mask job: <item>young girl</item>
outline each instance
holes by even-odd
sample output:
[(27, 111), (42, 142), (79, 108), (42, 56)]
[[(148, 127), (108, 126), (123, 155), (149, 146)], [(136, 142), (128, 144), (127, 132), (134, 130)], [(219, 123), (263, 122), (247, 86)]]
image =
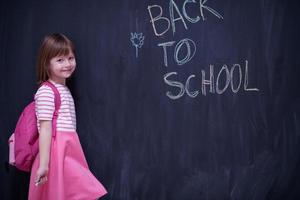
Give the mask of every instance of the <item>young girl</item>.
[(37, 121), (39, 133), (39, 152), (33, 164), (31, 172), (29, 192), (29, 200), (92, 200), (97, 199), (107, 193), (105, 189), (102, 185), (93, 175), (89, 169), (76, 131), (76, 118), (73, 98), (66, 84), (66, 79), (70, 77), (75, 69), (76, 65), (74, 45), (67, 37), (61, 34), (53, 34), (45, 37), (39, 52), (37, 68), (39, 85), (46, 81), (50, 81), (57, 89), (59, 93), (61, 101), (61, 105), (58, 112), (56, 131), (56, 136), (52, 139), (52, 121), (55, 108), (55, 95), (51, 88), (47, 85), (41, 85), (35, 95), (35, 101)]

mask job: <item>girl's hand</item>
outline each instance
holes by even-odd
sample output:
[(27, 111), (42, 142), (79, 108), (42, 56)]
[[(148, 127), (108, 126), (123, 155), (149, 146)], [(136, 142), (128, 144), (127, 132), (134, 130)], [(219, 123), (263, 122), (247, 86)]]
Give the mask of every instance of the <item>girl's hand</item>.
[(37, 186), (42, 185), (47, 181), (48, 169), (49, 168), (40, 166), (37, 171), (36, 175), (35, 184)]

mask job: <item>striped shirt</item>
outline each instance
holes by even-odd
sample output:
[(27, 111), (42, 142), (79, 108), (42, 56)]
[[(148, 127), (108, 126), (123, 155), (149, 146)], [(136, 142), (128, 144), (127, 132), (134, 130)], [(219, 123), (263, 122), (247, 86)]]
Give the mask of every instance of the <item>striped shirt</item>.
[[(61, 101), (61, 105), (58, 111), (57, 127), (57, 131), (76, 131), (76, 116), (74, 102), (73, 98), (67, 86), (60, 84), (55, 83), (51, 81), (56, 87), (60, 95)], [(38, 130), (40, 130), (40, 120), (52, 120), (55, 109), (55, 104), (54, 100), (55, 96), (54, 93), (50, 87), (46, 85), (42, 85), (37, 91), (35, 95), (35, 109), (37, 118), (37, 122)]]

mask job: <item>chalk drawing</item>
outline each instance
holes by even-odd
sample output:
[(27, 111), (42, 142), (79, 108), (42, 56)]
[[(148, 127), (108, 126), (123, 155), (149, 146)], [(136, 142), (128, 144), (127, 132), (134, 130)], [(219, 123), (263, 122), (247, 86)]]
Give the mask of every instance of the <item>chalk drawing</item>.
[(134, 32), (136, 33), (131, 33), (131, 37), (130, 39), (132, 43), (132, 44), (135, 48), (136, 52), (136, 59), (138, 56), (138, 49), (142, 47), (144, 43), (145, 36), (143, 36), (143, 33), (138, 33)]

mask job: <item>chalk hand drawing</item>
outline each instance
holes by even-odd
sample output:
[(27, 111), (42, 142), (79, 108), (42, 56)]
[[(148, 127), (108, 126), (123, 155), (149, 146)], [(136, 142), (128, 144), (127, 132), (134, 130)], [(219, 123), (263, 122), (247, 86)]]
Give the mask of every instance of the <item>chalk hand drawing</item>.
[(141, 48), (143, 46), (144, 42), (145, 35), (144, 37), (142, 33), (138, 33), (134, 32), (136, 33), (131, 33), (131, 39), (130, 39), (132, 43), (132, 44), (135, 48), (136, 52), (136, 59), (138, 56), (138, 48)]

